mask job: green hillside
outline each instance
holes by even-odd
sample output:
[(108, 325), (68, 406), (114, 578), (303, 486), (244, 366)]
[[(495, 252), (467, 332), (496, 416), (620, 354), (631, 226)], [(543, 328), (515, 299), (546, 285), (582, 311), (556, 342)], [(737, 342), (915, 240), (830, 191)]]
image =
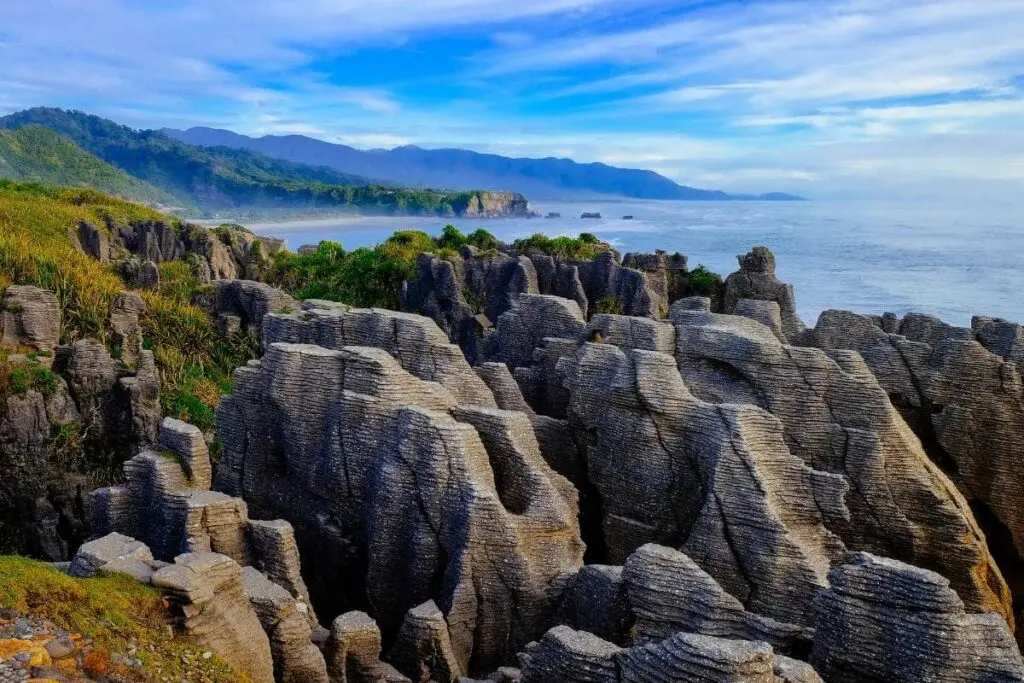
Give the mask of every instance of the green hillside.
[(39, 182), (57, 185), (85, 185), (115, 195), (134, 200), (152, 203), (171, 204), (176, 201), (169, 194), (133, 177), (85, 151), (74, 143), (51, 130), (40, 126), (28, 126), (15, 130), (0, 130), (0, 178)]
[[(0, 129), (18, 130), (34, 126), (41, 126), (67, 137), (81, 148), (120, 170), (173, 196), (179, 205), (197, 208), (206, 213), (231, 213), (251, 216), (279, 212), (287, 213), (336, 212), (348, 209), (361, 212), (409, 215), (453, 215), (468, 207), (479, 192), (455, 192), (388, 187), (369, 183), (366, 179), (323, 167), (300, 164), (271, 158), (255, 152), (218, 147), (201, 147), (177, 141), (158, 131), (132, 129), (93, 115), (53, 108), (34, 108), (0, 118)], [(87, 182), (68, 173), (62, 182), (76, 184)]]

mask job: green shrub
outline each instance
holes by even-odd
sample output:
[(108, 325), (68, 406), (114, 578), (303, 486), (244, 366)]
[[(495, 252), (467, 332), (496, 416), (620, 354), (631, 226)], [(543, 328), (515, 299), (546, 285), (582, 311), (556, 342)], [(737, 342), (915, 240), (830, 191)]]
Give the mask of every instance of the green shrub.
[(609, 296), (598, 299), (594, 305), (594, 313), (601, 313), (621, 315), (623, 312), (623, 302), (619, 297)]
[(723, 283), (721, 277), (709, 269), (704, 264), (699, 264), (696, 268), (689, 273), (688, 290), (695, 295), (706, 296), (710, 297), (715, 295)]

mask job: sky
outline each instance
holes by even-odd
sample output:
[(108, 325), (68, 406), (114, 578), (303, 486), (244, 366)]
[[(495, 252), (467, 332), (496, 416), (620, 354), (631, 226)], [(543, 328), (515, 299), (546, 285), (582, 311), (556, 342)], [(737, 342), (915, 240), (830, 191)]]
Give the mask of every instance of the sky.
[(460, 147), (515, 156), (556, 156), (655, 170), (683, 184), (741, 192), (789, 191), (820, 199), (940, 199), (952, 196), (1014, 201), (1024, 193), (1024, 0), (284, 0), (0, 0), (0, 113), (41, 105), (80, 109), (138, 128), (208, 125), (253, 135), (298, 133), (364, 148), (417, 144), (424, 147)]

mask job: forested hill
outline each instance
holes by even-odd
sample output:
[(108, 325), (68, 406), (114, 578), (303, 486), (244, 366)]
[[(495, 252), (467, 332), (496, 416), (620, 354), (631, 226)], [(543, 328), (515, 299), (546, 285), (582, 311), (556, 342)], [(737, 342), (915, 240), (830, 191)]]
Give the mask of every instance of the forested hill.
[(38, 126), (27, 126), (16, 130), (0, 130), (0, 178), (6, 179), (32, 181), (56, 185), (83, 185), (129, 199), (151, 203), (170, 204), (175, 201), (171, 195), (109, 164), (82, 149), (72, 141), (49, 129)]
[[(366, 178), (325, 167), (274, 159), (254, 151), (215, 147), (202, 147), (175, 140), (158, 131), (133, 129), (103, 118), (81, 112), (49, 108), (34, 108), (0, 118), (0, 129), (18, 130), (31, 126), (43, 127), (64, 136), (90, 155), (163, 192), (184, 212), (243, 216), (272, 215), (292, 215), (322, 212), (356, 211), (366, 213), (428, 215), (514, 215), (526, 212), (526, 200), (519, 196), (467, 191), (461, 192), (393, 187), (372, 183)], [(57, 162), (62, 171), (47, 168), (47, 161), (41, 158), (37, 173), (53, 172), (54, 176), (46, 180), (63, 184), (92, 184), (87, 178), (76, 176)]]

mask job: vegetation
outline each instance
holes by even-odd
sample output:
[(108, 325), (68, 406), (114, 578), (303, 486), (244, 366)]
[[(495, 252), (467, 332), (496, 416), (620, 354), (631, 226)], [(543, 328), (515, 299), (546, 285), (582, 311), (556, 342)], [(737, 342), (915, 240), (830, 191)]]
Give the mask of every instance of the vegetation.
[(702, 264), (699, 264), (696, 268), (689, 273), (688, 286), (689, 291), (695, 295), (713, 297), (724, 286), (721, 276), (715, 273)]
[(577, 237), (560, 236), (552, 238), (541, 233), (537, 233), (529, 237), (517, 240), (513, 243), (513, 247), (519, 252), (524, 254), (543, 253), (567, 260), (590, 260), (594, 258), (600, 253), (611, 249), (608, 245), (601, 242), (592, 233), (582, 233)]
[[(305, 165), (267, 157), (255, 152), (224, 147), (201, 147), (177, 141), (156, 130), (139, 131), (82, 112), (48, 108), (34, 108), (0, 118), (0, 129), (30, 130), (29, 136), (37, 136), (43, 127), (64, 137), (63, 153), (51, 161), (52, 154), (39, 157), (34, 175), (24, 177), (62, 184), (94, 184), (89, 178), (75, 174), (63, 159), (74, 149), (77, 166), (103, 166), (126, 177), (133, 175), (141, 187), (159, 188), (159, 195), (150, 197), (116, 189), (109, 180), (103, 188), (125, 196), (176, 204), (179, 211), (204, 213), (243, 210), (250, 215), (264, 215), (282, 210), (290, 214), (345, 210), (394, 215), (423, 215), (454, 216), (479, 200), (479, 193), (391, 187), (370, 183), (367, 179), (324, 167)], [(89, 165), (81, 156), (96, 155)], [(52, 137), (47, 144), (54, 147)]]
[[(10, 284), (32, 284), (55, 292), (62, 310), (61, 341), (66, 343), (89, 336), (108, 344), (108, 320), (113, 298), (126, 287), (110, 267), (101, 264), (72, 246), (68, 234), (79, 219), (103, 226), (105, 217), (121, 224), (139, 220), (175, 221), (146, 207), (88, 189), (59, 188), (37, 184), (0, 180), (0, 289)], [(192, 421), (202, 428), (212, 427), (212, 412), (223, 392), (229, 391), (232, 370), (258, 354), (258, 346), (248, 334), (224, 340), (217, 335), (209, 314), (189, 302), (203, 288), (192, 277), (188, 263), (163, 263), (160, 290), (140, 292), (147, 304), (147, 313), (141, 318), (146, 347), (153, 350), (163, 381), (162, 403), (166, 412)], [(45, 378), (33, 376), (27, 379), (45, 386)]]
[(0, 178), (41, 182), (57, 185), (79, 185), (88, 186), (115, 195), (139, 201), (159, 203), (170, 203), (174, 201), (170, 195), (114, 167), (83, 150), (70, 140), (46, 128), (39, 126), (29, 126), (16, 130), (0, 130)]
[[(0, 560), (0, 606), (39, 619), (47, 619), (59, 628), (93, 639), (93, 644), (85, 665), (97, 679), (120, 680), (130, 673), (132, 681), (145, 673), (153, 680), (183, 680), (187, 677), (221, 683), (249, 680), (242, 672), (235, 672), (217, 655), (204, 660), (202, 651), (170, 636), (171, 616), (159, 592), (126, 575), (113, 574), (86, 579), (75, 579), (47, 564), (15, 556), (2, 556)], [(143, 663), (142, 669), (122, 670), (114, 655), (126, 656), (129, 651)]]
[(620, 315), (623, 314), (623, 302), (619, 297), (609, 296), (598, 299), (595, 303), (593, 313), (600, 313)]
[(500, 242), (486, 230), (479, 229), (467, 236), (449, 224), (436, 239), (421, 231), (397, 231), (388, 240), (373, 248), (361, 248), (348, 252), (338, 242), (322, 241), (312, 254), (277, 253), (272, 260), (266, 276), (267, 281), (288, 290), (298, 298), (316, 298), (342, 302), (361, 307), (401, 308), (400, 295), (402, 282), (414, 276), (417, 258), (420, 253), (431, 252), (442, 258), (453, 258), (461, 247), (471, 245), (483, 248), (494, 248)]

